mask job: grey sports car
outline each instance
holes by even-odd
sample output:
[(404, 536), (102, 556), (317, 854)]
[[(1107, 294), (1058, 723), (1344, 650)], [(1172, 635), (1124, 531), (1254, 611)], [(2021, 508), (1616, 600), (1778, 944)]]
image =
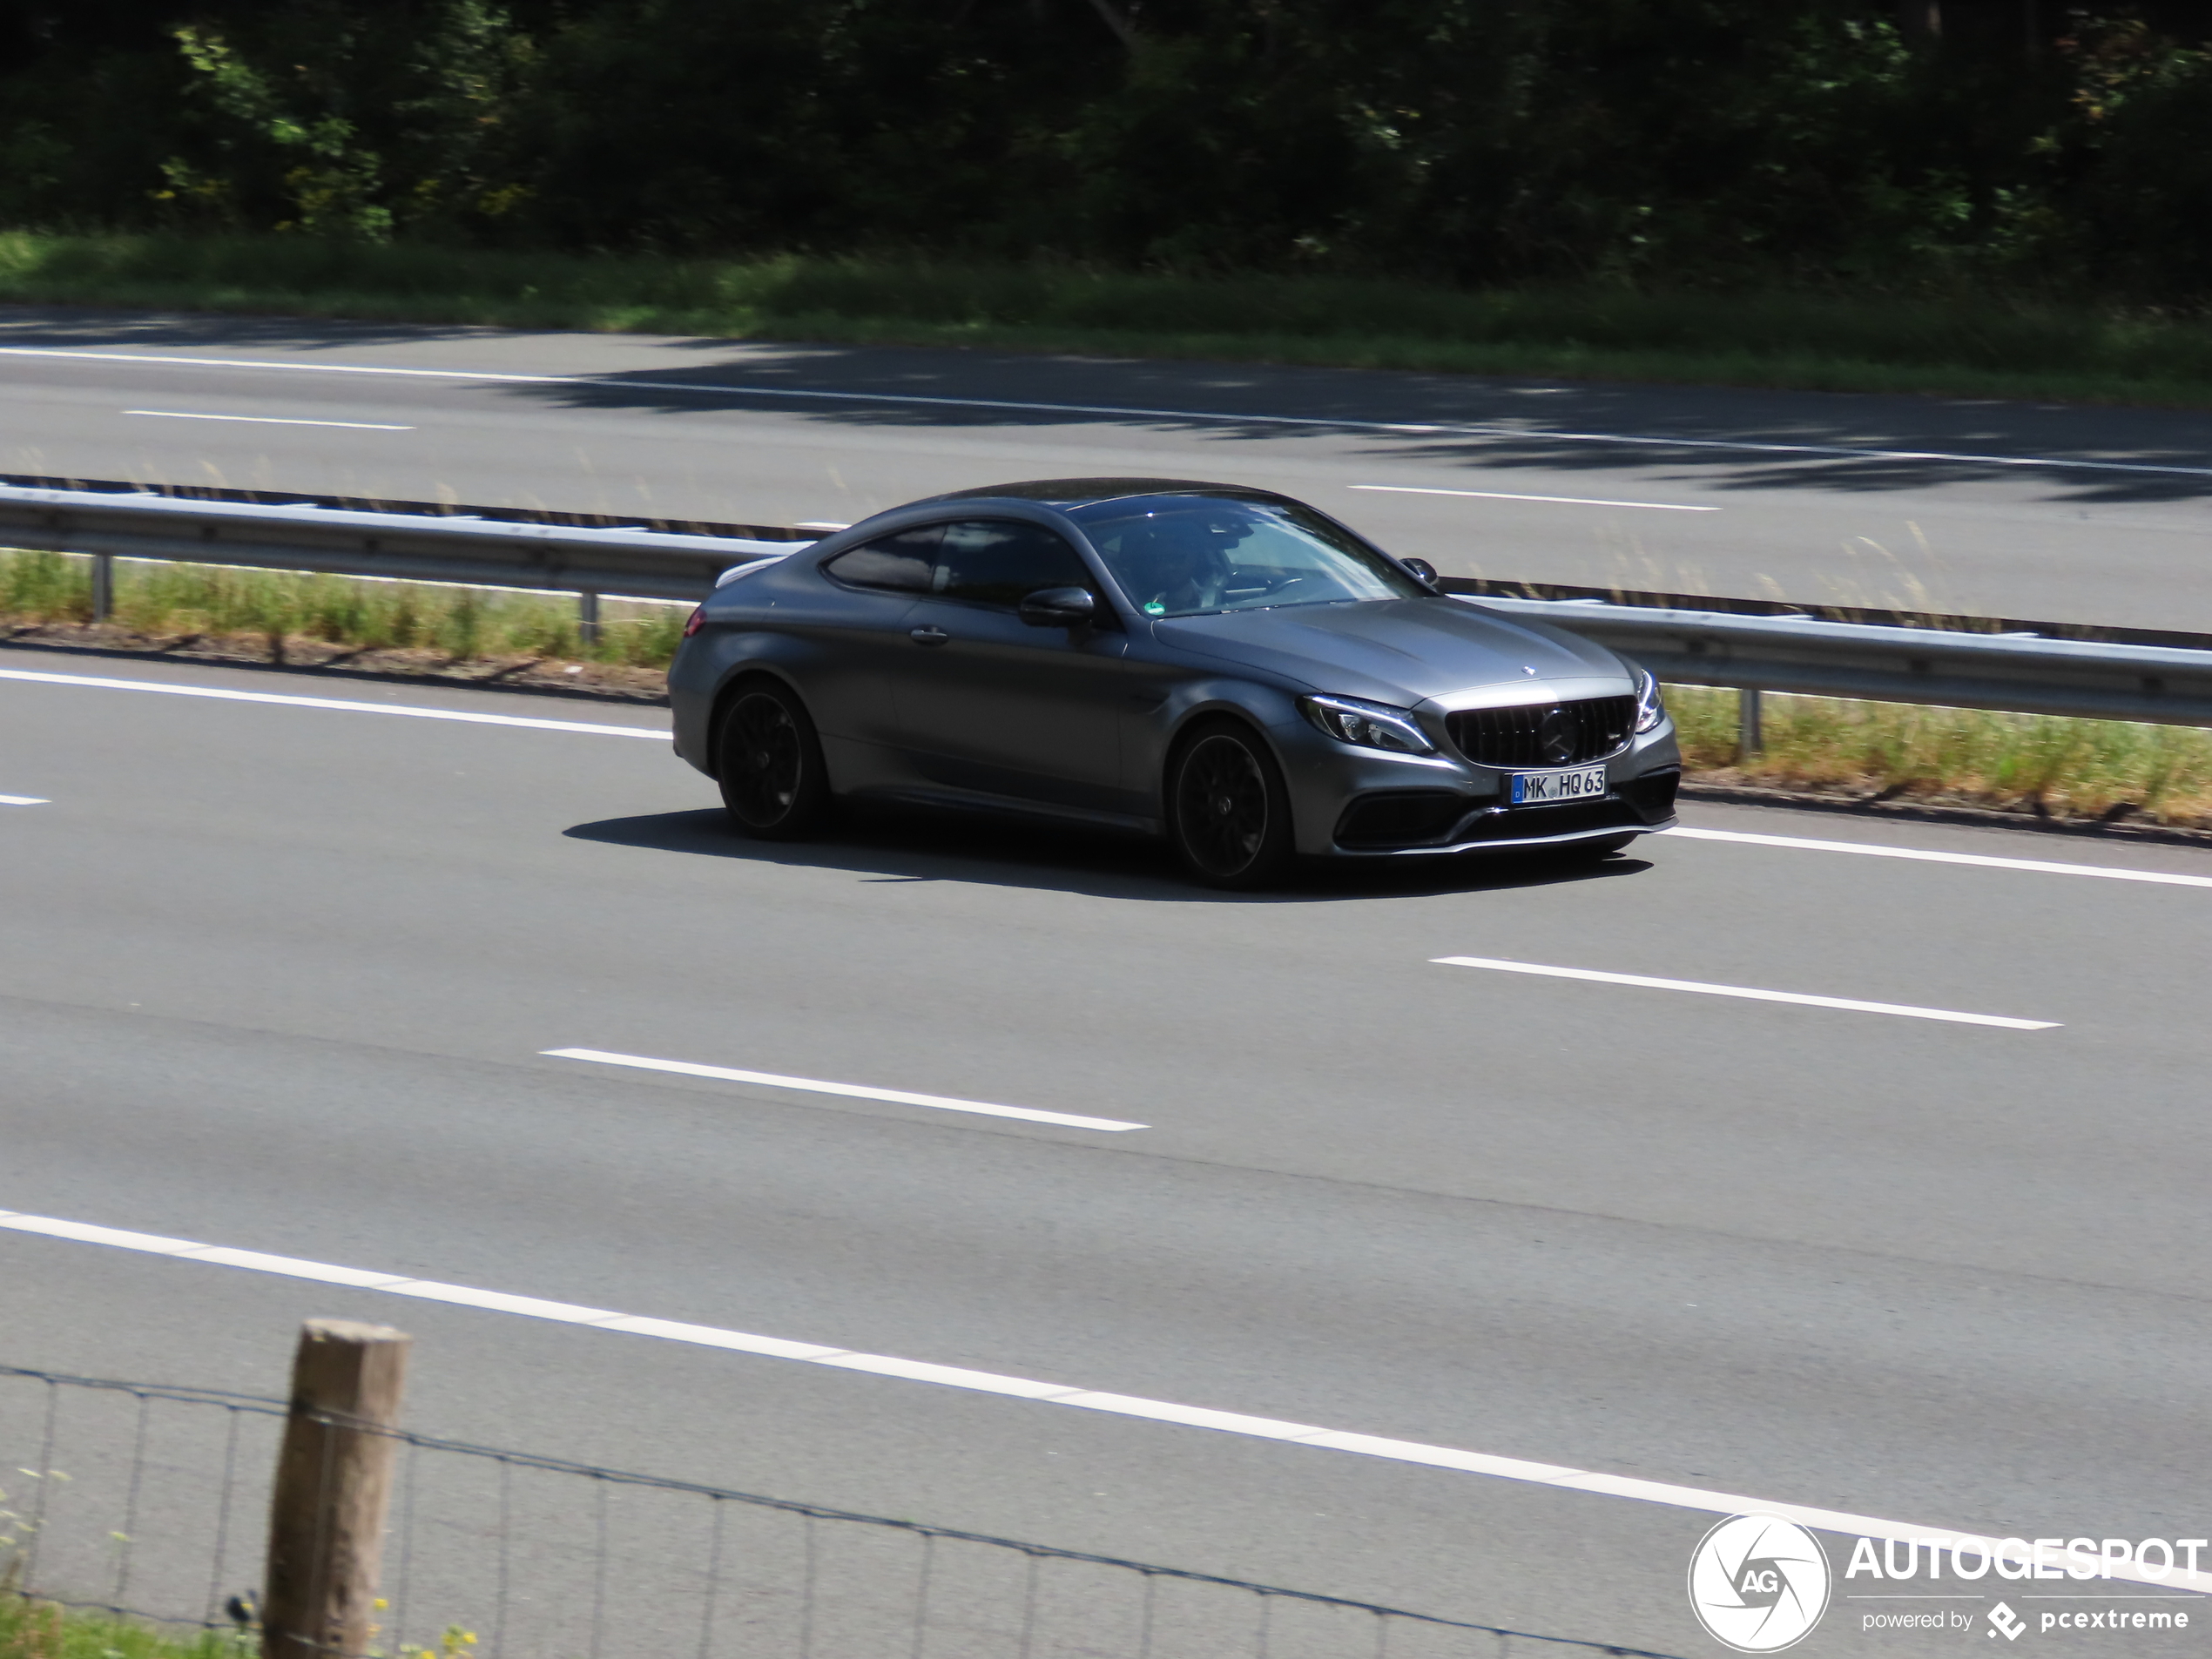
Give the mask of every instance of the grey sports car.
[(941, 496), (885, 512), (796, 552), (734, 570), (691, 620), (669, 674), (678, 754), (717, 780), (737, 828), (759, 839), (797, 839), (818, 831), (838, 798), (887, 798), (1022, 813), (1165, 835), (1197, 880), (1223, 887), (1256, 887), (1278, 880), (1298, 855), (1378, 859), (1540, 846), (1595, 857), (1671, 823), (1681, 761), (1653, 677), (1601, 645), (1444, 595), (1425, 561), (1395, 558), (1313, 507), (1260, 489), (1173, 480), (1097, 478), (1015, 483)]

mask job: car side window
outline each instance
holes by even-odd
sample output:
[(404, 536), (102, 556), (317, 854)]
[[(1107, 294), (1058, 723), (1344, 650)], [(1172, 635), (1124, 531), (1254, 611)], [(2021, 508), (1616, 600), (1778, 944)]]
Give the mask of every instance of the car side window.
[(1082, 558), (1062, 537), (1043, 526), (1012, 520), (975, 520), (944, 525), (930, 590), (936, 597), (1014, 609), (1028, 594), (1050, 588), (1081, 587), (1096, 591), (1093, 577)]
[(929, 591), (934, 556), (944, 526), (928, 525), (880, 537), (840, 552), (824, 563), (822, 570), (840, 581), (852, 586), (894, 593), (920, 594)]

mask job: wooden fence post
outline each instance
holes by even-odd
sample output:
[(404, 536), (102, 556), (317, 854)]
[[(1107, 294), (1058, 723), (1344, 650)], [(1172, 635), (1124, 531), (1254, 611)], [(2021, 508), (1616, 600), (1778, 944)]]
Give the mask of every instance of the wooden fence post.
[(348, 1321), (315, 1319), (304, 1324), (295, 1357), (291, 1408), (276, 1470), (262, 1615), (264, 1659), (314, 1659), (363, 1655), (368, 1645), (397, 1442), (386, 1431), (396, 1426), (411, 1337), (391, 1328)]

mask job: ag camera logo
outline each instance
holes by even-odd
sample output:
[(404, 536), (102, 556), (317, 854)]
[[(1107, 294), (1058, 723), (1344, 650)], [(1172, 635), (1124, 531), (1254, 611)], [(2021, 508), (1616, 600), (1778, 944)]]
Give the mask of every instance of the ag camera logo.
[(1819, 1541), (1807, 1529), (1777, 1517), (1750, 1514), (1730, 1517), (1710, 1529), (1693, 1553), (1687, 1579), (1691, 1609), (1710, 1635), (1738, 1653), (1776, 1653), (1796, 1644), (1813, 1629), (1830, 1604), (1831, 1571)]

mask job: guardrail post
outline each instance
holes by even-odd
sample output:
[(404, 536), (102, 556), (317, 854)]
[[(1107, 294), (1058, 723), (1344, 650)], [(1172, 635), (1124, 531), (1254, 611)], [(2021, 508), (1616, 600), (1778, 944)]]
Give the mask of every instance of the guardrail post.
[(303, 1325), (295, 1357), (290, 1413), (276, 1470), (262, 1616), (263, 1659), (315, 1659), (315, 1656), (363, 1656), (372, 1640), (373, 1611), (397, 1443), (389, 1432), (396, 1425), (411, 1338), (395, 1329), (349, 1321), (314, 1319)]
[(592, 591), (583, 591), (578, 593), (578, 636), (581, 647), (588, 651), (597, 645), (601, 637), (600, 595)]
[(113, 605), (113, 556), (106, 554), (91, 555), (91, 620), (96, 623), (105, 623), (111, 619)]
[(1758, 689), (1746, 687), (1739, 691), (1739, 759), (1759, 753), (1764, 749), (1762, 692)]

